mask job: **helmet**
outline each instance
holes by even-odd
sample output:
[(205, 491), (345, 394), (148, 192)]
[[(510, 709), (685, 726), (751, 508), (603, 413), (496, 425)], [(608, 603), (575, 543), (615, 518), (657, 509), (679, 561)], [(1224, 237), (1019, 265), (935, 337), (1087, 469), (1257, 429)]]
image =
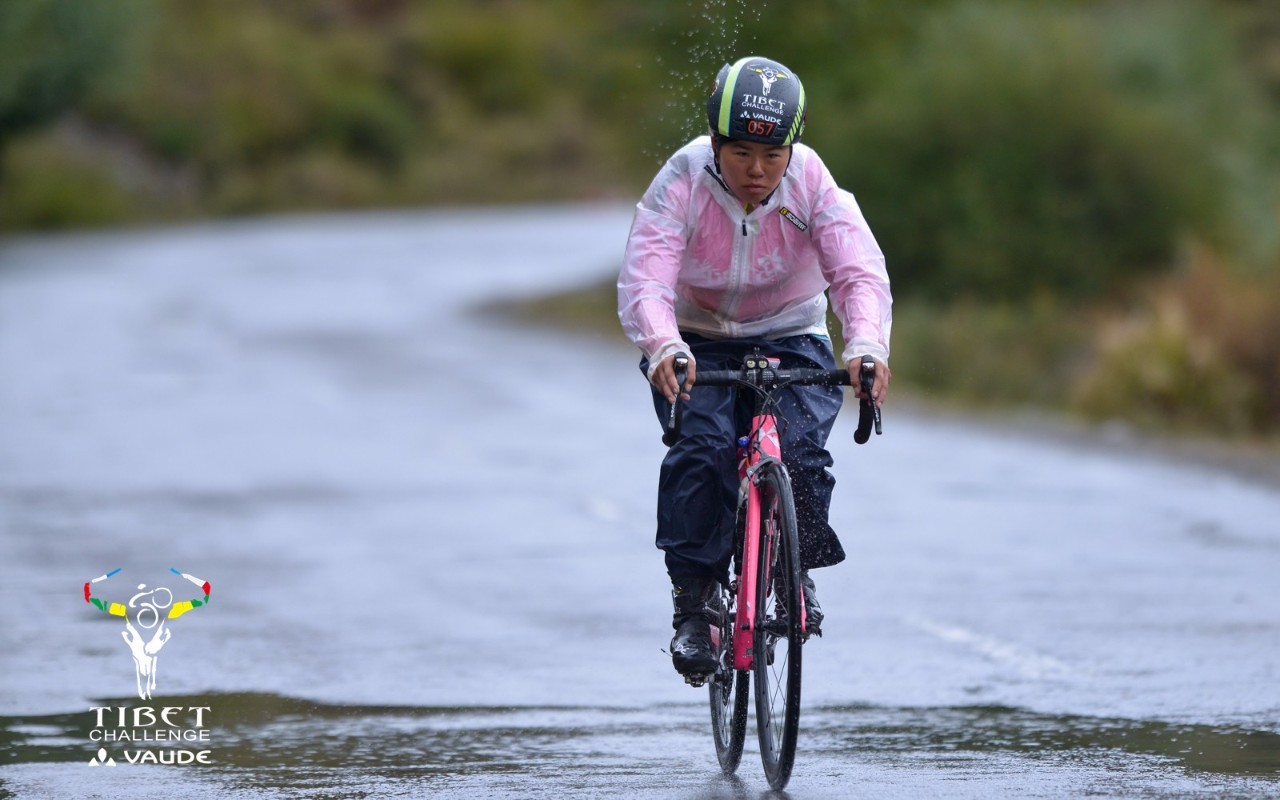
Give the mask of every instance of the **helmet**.
[(776, 61), (754, 56), (741, 59), (733, 64), (725, 64), (719, 72), (708, 101), (708, 118), (711, 130), (720, 136), (735, 139), (742, 139), (780, 146), (787, 146), (799, 141), (804, 129), (807, 109), (804, 89), (799, 79), (792, 71)]

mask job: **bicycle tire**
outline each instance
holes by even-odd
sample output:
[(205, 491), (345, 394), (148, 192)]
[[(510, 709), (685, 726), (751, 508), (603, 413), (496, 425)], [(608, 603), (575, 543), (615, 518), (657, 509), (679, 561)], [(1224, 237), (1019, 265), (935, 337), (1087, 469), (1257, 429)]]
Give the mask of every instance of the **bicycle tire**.
[(755, 682), (755, 711), (762, 763), (770, 788), (781, 791), (790, 779), (794, 763), (800, 712), (802, 652), (803, 639), (798, 610), (801, 602), (799, 547), (794, 505), (789, 476), (781, 463), (773, 462), (761, 471), (757, 484), (761, 503), (761, 556), (757, 571), (755, 633), (753, 645), (753, 667)]
[(713, 736), (718, 760), (725, 775), (732, 775), (739, 766), (745, 740), (750, 694), (749, 690), (750, 674), (747, 670), (734, 670), (733, 665), (734, 608), (731, 595), (726, 589), (720, 588), (718, 605), (720, 638), (717, 649), (719, 666), (708, 682)]

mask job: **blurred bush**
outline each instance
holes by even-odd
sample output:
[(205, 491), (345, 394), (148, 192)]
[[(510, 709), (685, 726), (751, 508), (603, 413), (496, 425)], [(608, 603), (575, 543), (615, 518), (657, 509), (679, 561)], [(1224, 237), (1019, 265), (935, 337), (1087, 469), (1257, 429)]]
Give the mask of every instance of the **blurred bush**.
[(639, 66), (650, 57), (628, 39), (638, 15), (650, 12), (616, 3), (603, 10), (587, 0), (551, 0), (545, 3), (373, 0), (327, 0), (263, 3), (258, 0), (157, 0), (142, 76), (122, 91), (100, 92), (81, 105), (83, 113), (102, 130), (126, 129), (159, 162), (193, 167), (198, 176), (203, 214), (239, 214), (276, 210), (442, 203), (512, 202), (630, 192), (644, 157), (630, 133), (646, 115), (635, 113), (632, 93), (647, 88)]
[(967, 300), (945, 305), (917, 298), (896, 302), (893, 336), (894, 379), (934, 396), (976, 405), (1063, 407), (1073, 392), (1075, 383), (1086, 368), (1092, 342), (1094, 314), (1043, 294), (1025, 301), (976, 303)]
[(91, 225), (99, 226), (114, 225), (138, 221), (137, 207), (129, 193), (117, 183), (110, 167), (55, 138), (31, 138), (16, 139), (9, 146), (12, 165), (4, 177), (5, 192), (0, 193), (0, 214), (11, 227), (41, 229)]
[(895, 54), (883, 80), (841, 124), (848, 147), (828, 147), (828, 162), (858, 195), (883, 246), (893, 257), (895, 285), (904, 296), (917, 294), (937, 300), (960, 296), (1014, 301), (1045, 290), (1080, 299), (1113, 294), (1136, 276), (1169, 270), (1184, 242), (1194, 238), (1257, 257), (1274, 244), (1274, 200), (1264, 145), (1265, 120), (1224, 25), (1203, 6), (1186, 4), (1065, 4), (988, 2), (949, 5), (926, 19), (917, 36)]
[(1072, 398), (1076, 408), (1092, 418), (1123, 419), (1156, 429), (1211, 431), (1236, 435), (1280, 432), (1280, 268), (1262, 282), (1244, 278), (1221, 264), (1210, 252), (1199, 250), (1186, 271), (1151, 288), (1149, 296), (1125, 313), (1116, 313), (1100, 327), (1096, 344), (1098, 356), (1090, 373), (1081, 380)]
[(123, 0), (107, 3), (87, 3), (80, 0), (5, 0), (0, 12), (0, 151), (17, 134), (47, 122), (76, 104), (95, 89), (106, 87), (127, 76), (132, 54), (136, 53), (147, 31), (145, 16), (148, 5), (144, 0)]

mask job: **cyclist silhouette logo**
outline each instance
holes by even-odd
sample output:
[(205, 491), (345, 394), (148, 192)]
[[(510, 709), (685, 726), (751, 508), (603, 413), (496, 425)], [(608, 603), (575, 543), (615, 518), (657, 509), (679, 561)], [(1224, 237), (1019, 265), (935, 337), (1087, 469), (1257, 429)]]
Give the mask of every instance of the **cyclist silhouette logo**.
[(145, 583), (137, 586), (137, 591), (126, 604), (105, 601), (93, 595), (93, 586), (109, 579), (122, 571), (120, 567), (85, 583), (83, 588), (85, 601), (105, 613), (125, 618), (125, 629), (121, 634), (131, 652), (135, 664), (138, 694), (141, 699), (149, 700), (156, 685), (156, 672), (159, 651), (172, 636), (169, 622), (190, 611), (208, 604), (211, 591), (211, 583), (171, 567), (170, 571), (203, 590), (203, 597), (174, 602), (172, 591), (164, 587), (148, 588)]
[(762, 93), (765, 97), (769, 95), (773, 84), (780, 78), (789, 80), (791, 76), (767, 66), (763, 68), (753, 67), (748, 68), (759, 74), (762, 82)]

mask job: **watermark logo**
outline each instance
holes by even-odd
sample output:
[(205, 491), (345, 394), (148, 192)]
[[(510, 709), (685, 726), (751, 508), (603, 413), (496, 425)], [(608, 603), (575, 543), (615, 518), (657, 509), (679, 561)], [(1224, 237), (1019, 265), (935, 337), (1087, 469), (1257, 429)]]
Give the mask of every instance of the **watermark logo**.
[(149, 701), (156, 686), (156, 676), (159, 652), (172, 636), (170, 622), (193, 610), (208, 605), (212, 587), (209, 582), (173, 568), (169, 570), (201, 589), (203, 596), (174, 602), (174, 592), (164, 587), (148, 588), (145, 583), (137, 585), (137, 591), (126, 604), (106, 601), (94, 595), (95, 587), (122, 572), (120, 567), (85, 583), (83, 587), (85, 601), (107, 614), (125, 618), (125, 630), (120, 633), (129, 648), (135, 664), (138, 694), (141, 699)]
[(147, 706), (97, 706), (89, 708), (93, 718), (89, 738), (92, 743), (99, 745), (96, 755), (88, 762), (90, 766), (117, 766), (116, 762), (107, 749), (107, 745), (125, 748), (119, 751), (125, 764), (207, 765), (212, 763), (212, 752), (209, 748), (210, 737), (209, 716), (212, 710), (210, 706), (175, 705), (159, 707)]
[[(98, 748), (88, 766), (116, 767), (118, 762), (107, 747), (125, 747), (115, 753), (123, 758), (120, 764), (154, 764), (177, 765), (211, 763), (209, 716), (210, 706), (177, 705), (171, 706), (92, 706), (93, 719), (89, 739)], [(125, 619), (121, 635), (133, 657), (138, 695), (142, 701), (150, 701), (156, 688), (158, 653), (171, 638), (173, 621), (194, 610), (208, 606), (212, 585), (206, 580), (171, 567), (170, 572), (198, 588), (198, 593), (186, 589), (188, 599), (175, 600), (175, 591), (163, 586), (150, 587), (142, 582), (126, 602), (114, 601), (95, 595), (106, 588), (104, 584), (123, 570), (117, 568), (83, 584), (84, 601), (104, 613)]]

